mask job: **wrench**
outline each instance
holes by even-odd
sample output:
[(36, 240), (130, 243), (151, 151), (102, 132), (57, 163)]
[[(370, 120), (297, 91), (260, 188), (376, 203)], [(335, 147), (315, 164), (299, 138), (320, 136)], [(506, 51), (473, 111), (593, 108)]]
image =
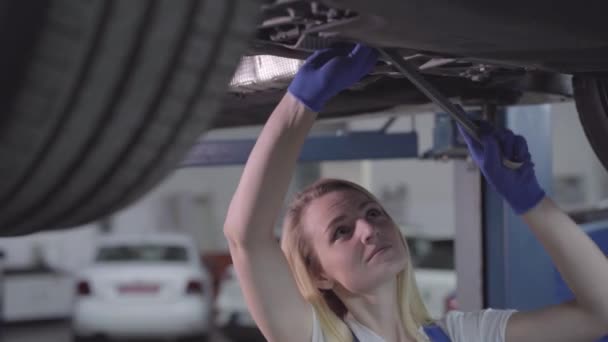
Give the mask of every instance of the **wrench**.
[[(462, 107), (453, 103), (422, 76), (417, 67), (406, 60), (394, 49), (387, 49), (379, 48), (379, 53), (397, 69), (401, 73), (407, 78), (423, 93), (431, 100), (451, 116), (472, 138), (481, 143), (479, 126), (469, 119)], [(524, 163), (513, 161), (503, 157), (502, 160), (504, 166), (514, 170), (519, 169)]]

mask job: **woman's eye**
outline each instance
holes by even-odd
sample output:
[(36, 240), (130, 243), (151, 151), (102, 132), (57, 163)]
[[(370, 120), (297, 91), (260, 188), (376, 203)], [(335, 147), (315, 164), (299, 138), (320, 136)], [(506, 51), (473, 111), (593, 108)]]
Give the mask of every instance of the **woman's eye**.
[(373, 218), (378, 217), (382, 215), (382, 212), (380, 210), (373, 208), (372, 208), (367, 211), (367, 216)]
[(334, 234), (334, 237), (335, 239), (347, 236), (350, 234), (350, 228), (345, 226), (342, 226), (337, 228)]

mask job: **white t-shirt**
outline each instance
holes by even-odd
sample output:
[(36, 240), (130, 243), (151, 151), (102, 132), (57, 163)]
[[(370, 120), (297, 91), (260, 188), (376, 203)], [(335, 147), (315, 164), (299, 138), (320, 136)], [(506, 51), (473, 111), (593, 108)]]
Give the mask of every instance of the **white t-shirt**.
[[(506, 325), (509, 318), (515, 310), (502, 310), (486, 309), (481, 311), (471, 312), (449, 311), (444, 318), (436, 322), (450, 338), (452, 342), (504, 342)], [(350, 316), (346, 317), (345, 321), (358, 339), (362, 342), (386, 342), (385, 340)], [(312, 342), (326, 342), (318, 320), (313, 308), (313, 325)], [(422, 326), (419, 331), (425, 334)]]

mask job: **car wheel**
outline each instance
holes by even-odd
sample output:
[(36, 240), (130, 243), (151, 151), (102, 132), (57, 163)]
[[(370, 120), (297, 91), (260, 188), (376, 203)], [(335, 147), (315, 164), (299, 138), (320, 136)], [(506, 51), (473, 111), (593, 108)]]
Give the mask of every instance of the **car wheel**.
[(194, 0), (121, 1), (101, 0), (80, 1), (64, 0), (21, 1), (1, 1), (0, 39), (6, 48), (0, 56), (0, 180), (0, 236), (20, 235), (41, 231), (81, 225), (103, 217), (134, 201), (166, 176), (209, 125), (219, 106), (238, 61), (254, 31), (260, 1), (242, 0), (202, 1)]
[(608, 170), (608, 76), (586, 76), (573, 76), (574, 96), (581, 124), (593, 150), (604, 167)]

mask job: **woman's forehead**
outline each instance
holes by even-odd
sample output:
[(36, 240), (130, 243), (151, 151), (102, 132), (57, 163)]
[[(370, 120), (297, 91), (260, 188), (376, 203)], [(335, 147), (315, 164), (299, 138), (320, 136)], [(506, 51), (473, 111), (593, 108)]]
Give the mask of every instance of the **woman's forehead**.
[(311, 202), (306, 211), (305, 216), (309, 222), (316, 226), (326, 224), (336, 217), (346, 213), (355, 211), (363, 204), (371, 201), (375, 203), (368, 195), (356, 190), (341, 190), (327, 193)]

